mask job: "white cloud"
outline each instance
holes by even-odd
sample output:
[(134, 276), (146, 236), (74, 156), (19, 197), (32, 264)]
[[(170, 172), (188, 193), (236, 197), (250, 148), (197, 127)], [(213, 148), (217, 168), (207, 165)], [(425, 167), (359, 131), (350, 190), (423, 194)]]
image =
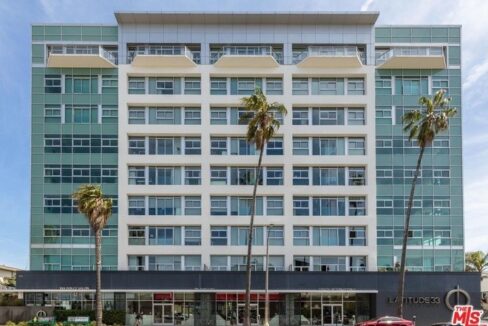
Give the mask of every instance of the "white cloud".
[(373, 4), (374, 0), (366, 0), (362, 5), (360, 9), (361, 11), (365, 11), (369, 10), (369, 7)]
[(479, 64), (476, 65), (470, 69), (465, 80), (463, 84), (463, 88), (466, 90), (468, 89), (476, 83), (480, 78), (485, 76), (488, 72), (488, 58), (485, 58), (483, 62)]

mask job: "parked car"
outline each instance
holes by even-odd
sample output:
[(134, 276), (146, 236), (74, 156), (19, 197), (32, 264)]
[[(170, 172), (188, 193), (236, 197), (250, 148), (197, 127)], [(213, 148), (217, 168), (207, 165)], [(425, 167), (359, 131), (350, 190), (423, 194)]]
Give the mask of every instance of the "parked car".
[(414, 326), (414, 322), (409, 320), (403, 319), (398, 317), (388, 316), (383, 316), (385, 317), (380, 317), (372, 320), (361, 322), (356, 324), (356, 326), (387, 326), (385, 325), (392, 326)]

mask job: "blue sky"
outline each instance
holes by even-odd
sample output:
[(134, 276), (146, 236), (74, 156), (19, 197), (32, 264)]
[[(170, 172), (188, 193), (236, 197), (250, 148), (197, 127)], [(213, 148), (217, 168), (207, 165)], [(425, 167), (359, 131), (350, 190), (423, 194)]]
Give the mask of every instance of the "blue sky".
[(380, 11), (379, 24), (463, 24), (463, 96), (465, 216), (466, 250), (480, 249), (488, 251), (488, 174), (485, 170), (488, 162), (488, 73), (488, 21), (485, 16), (488, 11), (488, 1), (484, 0), (300, 0), (184, 0), (177, 1), (157, 0), (82, 0), (0, 0), (0, 60), (3, 64), (0, 79), (0, 263), (24, 268), (28, 268), (30, 178), (30, 24), (35, 23), (94, 23), (115, 24), (113, 11), (336, 11), (350, 11), (369, 10)]

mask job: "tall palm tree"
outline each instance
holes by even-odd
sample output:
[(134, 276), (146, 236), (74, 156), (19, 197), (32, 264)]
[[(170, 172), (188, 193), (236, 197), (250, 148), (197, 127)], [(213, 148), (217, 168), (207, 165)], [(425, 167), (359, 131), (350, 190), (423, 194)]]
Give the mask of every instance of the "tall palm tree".
[(416, 141), (420, 149), (415, 172), (412, 182), (405, 219), (400, 267), (400, 275), (397, 299), (397, 315), (403, 318), (404, 307), (403, 303), (405, 284), (405, 271), (407, 244), (412, 207), (416, 185), (420, 170), (422, 160), (426, 147), (431, 146), (437, 134), (448, 129), (449, 122), (449, 118), (453, 117), (457, 112), (455, 108), (450, 108), (449, 103), (451, 99), (445, 97), (445, 90), (440, 90), (431, 98), (422, 96), (418, 101), (424, 108), (415, 110), (405, 113), (403, 117), (404, 131), (409, 133), (409, 141)]
[(467, 252), (465, 256), (465, 260), (466, 266), (465, 270), (469, 272), (477, 272), (481, 273), (487, 270), (488, 270), (488, 254), (486, 254), (482, 251), (476, 251), (472, 252)]
[(89, 185), (81, 185), (75, 193), (71, 196), (77, 201), (78, 211), (86, 216), (89, 223), (95, 235), (96, 267), (96, 326), (102, 326), (102, 311), (101, 288), (101, 233), (112, 213), (112, 199), (105, 197), (103, 194), (100, 186), (88, 184)]
[(241, 118), (241, 121), (248, 121), (247, 132), (246, 138), (249, 143), (255, 144), (256, 148), (259, 152), (259, 156), (258, 163), (256, 168), (251, 207), (251, 216), (248, 230), (246, 272), (246, 293), (244, 319), (244, 326), (250, 326), (250, 302), (251, 280), (251, 270), (252, 248), (256, 199), (257, 188), (261, 175), (261, 170), (263, 155), (266, 145), (280, 127), (280, 123), (277, 114), (283, 117), (288, 113), (283, 104), (275, 103), (268, 103), (267, 99), (260, 88), (257, 88), (253, 95), (242, 99), (242, 103), (247, 111)]

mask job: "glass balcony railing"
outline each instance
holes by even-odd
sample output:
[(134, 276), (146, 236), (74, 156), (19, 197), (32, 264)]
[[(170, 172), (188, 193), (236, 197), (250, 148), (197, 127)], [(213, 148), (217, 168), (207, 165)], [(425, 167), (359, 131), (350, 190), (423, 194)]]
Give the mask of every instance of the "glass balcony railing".
[(201, 63), (200, 62), (200, 52), (191, 50), (187, 46), (181, 45), (149, 45), (145, 46), (140, 46), (128, 47), (127, 61), (130, 65), (134, 59), (137, 55), (156, 56), (185, 56), (189, 59), (197, 64)]
[(256, 57), (261, 56), (272, 56), (279, 64), (283, 64), (283, 54), (282, 50), (275, 49), (271, 46), (225, 46), (220, 49), (210, 51), (210, 64), (213, 64), (219, 60), (223, 55), (230, 56), (252, 56)]
[(112, 64), (117, 65), (118, 63), (118, 52), (116, 48), (112, 47), (106, 47), (99, 45), (52, 45), (48, 47), (48, 58), (52, 55), (61, 55), (77, 57), (80, 56), (99, 56), (111, 62)]
[(444, 51), (442, 47), (397, 47), (389, 50), (381, 54), (377, 55), (376, 60), (376, 64), (379, 65), (383, 64), (392, 58), (397, 57), (444, 57)]
[(352, 57), (359, 57), (362, 63), (365, 64), (365, 55), (364, 51), (359, 51), (358, 47), (354, 46), (309, 46), (308, 48), (293, 51), (293, 64), (296, 64), (302, 61), (308, 57), (327, 57), (331, 58)]

